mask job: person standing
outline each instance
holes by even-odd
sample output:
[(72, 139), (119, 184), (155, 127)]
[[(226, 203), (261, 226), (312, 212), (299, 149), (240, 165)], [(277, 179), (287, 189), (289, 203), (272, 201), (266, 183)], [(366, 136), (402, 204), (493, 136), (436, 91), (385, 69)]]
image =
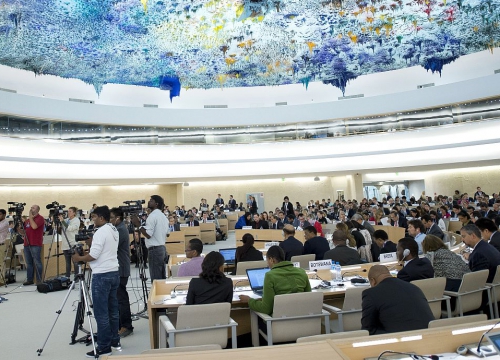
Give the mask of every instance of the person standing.
[[(162, 211), (164, 207), (164, 201), (162, 197), (158, 195), (152, 195), (148, 203), (148, 208), (152, 210), (146, 221), (146, 224), (139, 229), (142, 235), (146, 238), (145, 241), (148, 252), (149, 268), (151, 283), (156, 279), (166, 279), (166, 266), (167, 256), (165, 244), (169, 225), (166, 217)], [(132, 223), (137, 227), (140, 226), (140, 220), (135, 214), (131, 219)]]
[[(80, 226), (80, 219), (76, 215), (77, 211), (77, 207), (69, 207), (68, 210), (68, 219), (65, 220), (62, 214), (59, 214), (59, 219), (65, 231), (64, 230), (62, 234), (61, 245), (64, 255), (66, 266), (66, 271), (65, 275), (68, 279), (71, 274), (71, 265), (72, 261), (71, 256), (71, 248), (77, 244), (75, 238), (78, 233)], [(77, 264), (73, 263), (75, 275), (77, 274)]]
[(9, 223), (7, 219), (6, 218), (6, 210), (4, 209), (0, 209), (0, 244), (3, 244), (5, 241), (9, 236)]
[(124, 214), (120, 208), (113, 208), (110, 212), (110, 223), (115, 226), (118, 232), (119, 236), (117, 255), (119, 266), (119, 272), (120, 282), (117, 291), (117, 295), (119, 311), (119, 329), (118, 333), (121, 338), (131, 335), (133, 331), (132, 321), (130, 307), (130, 302), (127, 287), (128, 279), (130, 275), (130, 261), (129, 236), (126, 224), (123, 220)]
[(37, 283), (42, 282), (43, 266), (41, 256), (41, 251), (43, 244), (44, 225), (45, 223), (44, 218), (39, 214), (40, 208), (38, 205), (32, 205), (30, 209), (28, 219), (25, 220), (24, 225), (24, 229), (19, 229), (19, 233), (24, 236), (24, 253), (27, 269), (27, 280), (22, 284), (26, 286), (34, 284), (34, 266), (36, 269), (36, 275)]
[(92, 272), (92, 283), (91, 287), (94, 317), (96, 321), (98, 334), (97, 342), (96, 355), (93, 350), (86, 354), (87, 357), (94, 357), (102, 355), (111, 355), (112, 349), (121, 350), (120, 338), (118, 333), (119, 323), (119, 312), (118, 307), (117, 292), (120, 281), (118, 268), (119, 266), (117, 253), (119, 241), (119, 234), (116, 228), (110, 222), (110, 211), (107, 205), (95, 208), (92, 214), (92, 219), (97, 230), (92, 237), (90, 251), (85, 255), (74, 254), (72, 258), (76, 262), (89, 262)]
[(229, 207), (229, 208), (231, 211), (235, 211), (237, 207), (237, 203), (233, 196), (234, 195), (230, 195), (230, 199), (228, 203)]

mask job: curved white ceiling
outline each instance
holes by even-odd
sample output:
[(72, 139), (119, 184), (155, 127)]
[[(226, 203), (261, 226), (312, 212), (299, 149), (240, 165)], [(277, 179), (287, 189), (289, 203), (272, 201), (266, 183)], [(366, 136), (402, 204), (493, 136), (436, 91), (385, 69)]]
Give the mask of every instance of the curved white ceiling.
[(382, 170), (390, 168), (403, 170), (445, 168), (486, 164), (497, 164), (500, 159), (500, 139), (498, 135), (500, 124), (499, 120), (438, 127), (412, 131), (388, 133), (360, 136), (302, 141), (251, 144), (183, 146), (110, 145), (55, 142), (56, 141), (2, 138), (0, 144), (2, 176), (1, 182), (5, 184), (105, 184), (161, 183), (216, 179), (249, 179), (287, 176), (329, 175)]

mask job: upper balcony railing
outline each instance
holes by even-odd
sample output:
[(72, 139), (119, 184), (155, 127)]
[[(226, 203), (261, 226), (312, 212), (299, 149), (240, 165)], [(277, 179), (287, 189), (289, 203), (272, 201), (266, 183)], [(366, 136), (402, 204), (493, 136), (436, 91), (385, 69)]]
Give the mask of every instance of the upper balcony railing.
[(375, 115), (366, 117), (338, 119), (316, 122), (286, 123), (270, 125), (219, 127), (159, 127), (123, 126), (100, 124), (90, 124), (42, 119), (33, 119), (0, 113), (0, 136), (95, 143), (111, 143), (161, 145), (185, 145), (251, 143), (285, 141), (350, 136), (386, 132), (403, 131), (469, 122), (491, 120), (500, 118), (500, 97), (480, 100), (396, 113)]

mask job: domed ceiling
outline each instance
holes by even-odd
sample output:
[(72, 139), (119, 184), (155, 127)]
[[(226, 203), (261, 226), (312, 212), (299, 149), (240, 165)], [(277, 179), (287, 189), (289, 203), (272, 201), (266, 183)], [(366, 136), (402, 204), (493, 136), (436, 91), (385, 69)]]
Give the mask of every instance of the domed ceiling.
[(318, 81), (340, 88), (344, 92), (349, 81), (362, 75), (414, 66), (441, 73), (443, 66), (463, 55), (500, 46), (500, 0), (209, 0), (0, 0), (0, 64), (31, 71), (38, 75), (45, 74), (78, 79), (93, 85), (98, 93), (106, 83), (148, 86), (170, 91), (170, 98), (180, 95), (180, 87), (205, 89), (223, 87), (269, 86), (302, 83), (307, 88), (309, 82)]

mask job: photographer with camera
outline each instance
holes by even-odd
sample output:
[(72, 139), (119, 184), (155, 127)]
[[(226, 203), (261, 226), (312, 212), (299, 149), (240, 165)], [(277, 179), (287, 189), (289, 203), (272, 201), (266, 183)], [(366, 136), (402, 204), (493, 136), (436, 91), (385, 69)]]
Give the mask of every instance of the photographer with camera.
[(119, 327), (119, 316), (117, 292), (120, 283), (119, 272), (118, 270), (119, 266), (117, 254), (118, 252), (119, 234), (116, 228), (110, 222), (110, 211), (107, 206), (95, 207), (92, 215), (92, 219), (97, 230), (94, 234), (91, 241), (91, 245), (89, 253), (83, 256), (76, 253), (72, 256), (73, 261), (80, 262), (89, 262), (92, 272), (92, 295), (94, 314), (97, 325), (98, 334), (97, 341), (97, 355), (92, 350), (85, 355), (88, 357), (94, 357), (102, 355), (111, 355), (112, 349), (121, 350), (120, 338), (118, 333)]
[(39, 214), (40, 208), (38, 205), (32, 205), (30, 209), (28, 219), (25, 220), (24, 227), (19, 229), (19, 233), (24, 236), (24, 253), (27, 269), (27, 280), (22, 284), (25, 286), (34, 284), (34, 266), (36, 268), (37, 283), (42, 281), (43, 268), (41, 256), (41, 251), (43, 244), (44, 225), (46, 220)]
[[(149, 266), (150, 278), (152, 283), (155, 279), (166, 279), (166, 265), (167, 256), (165, 244), (166, 240), (169, 223), (162, 211), (164, 207), (164, 201), (162, 197), (158, 195), (152, 195), (148, 203), (148, 208), (152, 210), (146, 221), (146, 224), (139, 229), (142, 235), (146, 238), (145, 242), (148, 249)], [(138, 228), (140, 225), (140, 219), (134, 214), (131, 218), (132, 223)]]
[[(71, 272), (72, 255), (71, 248), (77, 244), (75, 237), (78, 234), (80, 226), (80, 219), (76, 216), (77, 212), (77, 207), (69, 207), (68, 210), (68, 219), (64, 219), (63, 213), (58, 215), (60, 221), (65, 230), (65, 236), (63, 231), (63, 233), (61, 242), (66, 264), (66, 272), (65, 274), (67, 278), (70, 278)], [(73, 262), (75, 276), (78, 272), (77, 263)]]
[(118, 287), (117, 294), (119, 309), (119, 336), (122, 338), (132, 334), (133, 330), (129, 297), (127, 290), (127, 284), (130, 273), (130, 261), (129, 240), (129, 236), (126, 224), (123, 220), (124, 214), (120, 208), (112, 208), (110, 212), (110, 223), (115, 226), (119, 233), (118, 254), (117, 252), (119, 268), (120, 283)]

